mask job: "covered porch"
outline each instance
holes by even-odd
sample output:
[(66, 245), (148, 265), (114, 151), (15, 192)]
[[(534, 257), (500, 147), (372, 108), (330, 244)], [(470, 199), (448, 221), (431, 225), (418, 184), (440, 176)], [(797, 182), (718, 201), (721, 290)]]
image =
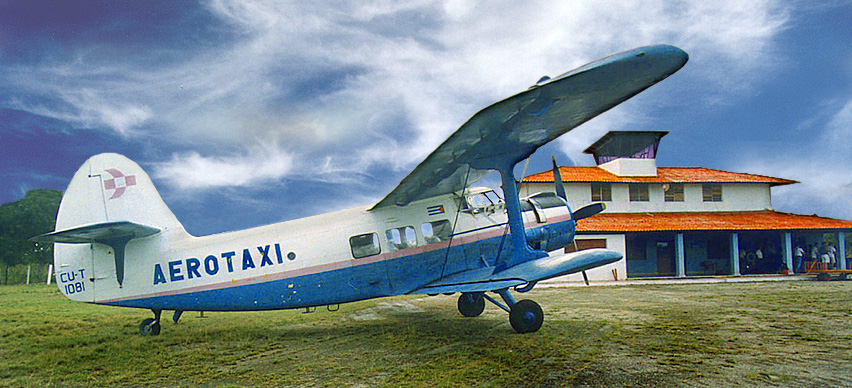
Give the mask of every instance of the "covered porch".
[[(848, 269), (847, 255), (851, 254), (846, 233), (852, 233), (852, 221), (839, 220), (815, 216), (797, 215), (766, 210), (749, 212), (641, 213), (604, 213), (578, 223), (578, 240), (585, 234), (601, 234), (614, 233), (623, 234), (625, 239), (625, 255), (628, 278), (752, 275), (805, 272), (801, 261), (811, 261), (811, 252), (815, 245), (817, 254), (827, 246), (834, 246), (834, 269)], [(797, 247), (801, 247), (804, 254), (800, 262), (795, 256)]]

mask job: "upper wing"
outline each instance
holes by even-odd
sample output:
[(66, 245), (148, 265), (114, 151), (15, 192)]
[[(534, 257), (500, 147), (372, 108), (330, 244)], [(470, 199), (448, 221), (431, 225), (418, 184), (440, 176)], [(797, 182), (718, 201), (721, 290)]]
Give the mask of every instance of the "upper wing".
[(394, 205), (403, 206), (413, 201), (459, 191), (506, 163), (514, 164), (530, 156), (535, 150), (586, 121), (628, 99), (680, 69), (687, 61), (688, 55), (678, 48), (666, 44), (639, 48), (598, 60), (550, 80), (543, 81), (528, 90), (498, 102), (478, 112), (425, 159), (390, 193), (372, 209)]

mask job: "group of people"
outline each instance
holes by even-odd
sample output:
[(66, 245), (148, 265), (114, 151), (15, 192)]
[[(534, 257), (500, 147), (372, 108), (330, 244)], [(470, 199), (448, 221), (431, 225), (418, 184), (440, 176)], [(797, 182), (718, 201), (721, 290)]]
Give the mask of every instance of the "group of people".
[(806, 252), (808, 252), (809, 261), (816, 262), (826, 263), (829, 269), (836, 268), (838, 263), (837, 258), (837, 250), (835, 247), (833, 242), (826, 242), (824, 241), (820, 244), (807, 244), (807, 250), (803, 248), (801, 244), (797, 245), (793, 252), (793, 256), (795, 261), (795, 272), (802, 272), (802, 262)]

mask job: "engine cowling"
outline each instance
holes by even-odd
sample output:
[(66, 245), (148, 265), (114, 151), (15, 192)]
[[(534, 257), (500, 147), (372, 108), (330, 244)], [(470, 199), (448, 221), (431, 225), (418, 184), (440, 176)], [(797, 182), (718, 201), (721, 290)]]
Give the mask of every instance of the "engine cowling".
[(531, 247), (545, 251), (551, 251), (564, 248), (573, 242), (575, 230), (575, 223), (570, 209), (565, 201), (554, 193), (539, 193), (521, 200), (521, 207), (528, 220), (536, 219), (537, 225), (529, 227), (525, 230), (526, 239)]

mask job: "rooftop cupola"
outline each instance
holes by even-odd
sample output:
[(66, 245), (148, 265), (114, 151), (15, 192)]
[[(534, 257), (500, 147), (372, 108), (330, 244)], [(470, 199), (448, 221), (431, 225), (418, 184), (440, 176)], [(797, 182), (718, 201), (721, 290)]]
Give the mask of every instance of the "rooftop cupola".
[(584, 153), (593, 155), (597, 166), (619, 176), (657, 176), (656, 156), (661, 138), (668, 134), (668, 131), (610, 131), (586, 149)]

